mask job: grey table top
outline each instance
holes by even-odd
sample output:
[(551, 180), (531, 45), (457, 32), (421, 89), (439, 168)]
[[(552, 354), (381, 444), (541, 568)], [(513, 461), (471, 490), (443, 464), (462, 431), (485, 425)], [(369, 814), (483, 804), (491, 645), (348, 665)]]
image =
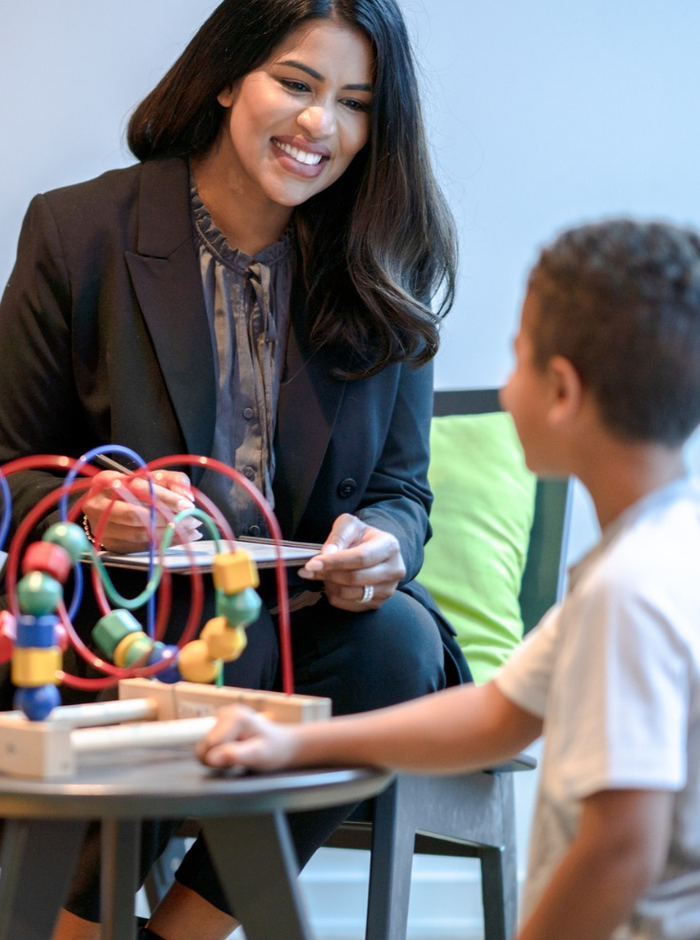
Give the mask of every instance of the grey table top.
[(177, 818), (187, 815), (207, 817), (256, 814), (286, 810), (316, 809), (366, 799), (381, 791), (391, 781), (391, 775), (371, 768), (314, 769), (261, 774), (222, 773), (210, 770), (195, 759), (191, 748), (173, 747), (121, 754), (116, 761), (83, 767), (73, 776), (50, 781), (0, 777), (0, 815), (28, 818), (85, 818), (104, 817), (118, 819)]

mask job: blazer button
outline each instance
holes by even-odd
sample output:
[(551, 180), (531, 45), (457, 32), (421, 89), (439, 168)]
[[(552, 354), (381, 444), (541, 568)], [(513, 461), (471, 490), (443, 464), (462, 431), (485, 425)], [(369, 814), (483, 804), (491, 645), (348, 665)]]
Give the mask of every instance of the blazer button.
[(338, 486), (337, 490), (338, 494), (341, 498), (346, 499), (353, 495), (357, 488), (357, 484), (355, 480), (351, 478), (345, 478)]

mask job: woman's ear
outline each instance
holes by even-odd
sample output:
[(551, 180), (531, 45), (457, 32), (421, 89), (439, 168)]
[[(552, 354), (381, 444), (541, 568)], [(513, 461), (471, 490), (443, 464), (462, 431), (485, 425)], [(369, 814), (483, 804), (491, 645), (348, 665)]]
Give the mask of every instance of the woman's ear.
[(225, 108), (230, 108), (235, 101), (237, 88), (235, 84), (228, 85), (217, 95), (217, 100), (220, 105)]
[(569, 359), (560, 355), (554, 355), (547, 364), (547, 377), (550, 387), (550, 403), (548, 411), (548, 418), (552, 427), (562, 428), (576, 419), (580, 411), (583, 400), (583, 387), (579, 373)]

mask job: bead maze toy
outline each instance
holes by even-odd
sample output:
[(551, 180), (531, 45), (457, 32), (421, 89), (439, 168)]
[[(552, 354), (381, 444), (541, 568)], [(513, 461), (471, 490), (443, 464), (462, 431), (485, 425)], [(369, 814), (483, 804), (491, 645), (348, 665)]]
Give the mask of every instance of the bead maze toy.
[[(227, 703), (242, 702), (283, 722), (326, 718), (330, 713), (330, 700), (293, 693), (287, 585), (280, 553), (276, 565), (283, 691), (279, 693), (222, 687), (222, 665), (245, 653), (247, 628), (258, 618), (261, 606), (257, 568), (249, 554), (237, 544), (230, 526), (215, 505), (193, 487), (195, 506), (174, 515), (154, 497), (154, 481), (160, 468), (196, 464), (224, 473), (246, 489), (259, 506), (276, 545), (282, 545), (280, 528), (269, 505), (253, 484), (235, 470), (211, 458), (180, 455), (147, 463), (129, 449), (114, 444), (112, 449), (127, 454), (139, 469), (125, 477), (106, 476), (92, 464), (96, 451), (77, 459), (50, 455), (22, 458), (0, 468), (0, 550), (10, 526), (11, 498), (7, 477), (24, 469), (41, 469), (60, 474), (57, 487), (39, 501), (20, 523), (7, 551), (6, 584), (10, 610), (0, 612), (0, 661), (11, 660), (15, 711), (0, 715), (0, 773), (41, 778), (73, 775), (82, 760), (109, 760), (126, 749), (196, 742), (213, 723), (215, 711)], [(139, 480), (148, 482), (150, 522), (150, 554), (146, 588), (135, 598), (123, 598), (116, 590), (98, 550), (110, 510), (118, 499), (144, 505), (134, 491)], [(171, 575), (162, 560), (185, 519), (194, 515), (203, 522), (220, 550), (213, 558), (212, 573), (217, 611), (197, 635), (203, 604), (203, 575), (194, 564), (190, 567), (191, 597), (189, 616), (176, 646), (161, 642), (170, 610)], [(91, 634), (101, 657), (85, 646), (71, 623), (82, 597), (84, 563), (90, 564), (93, 588), (102, 613)], [(119, 700), (84, 705), (61, 706), (60, 684), (97, 691), (118, 684)], [(91, 541), (77, 521), (87, 497), (103, 491), (111, 498)], [(97, 679), (73, 676), (63, 670), (62, 655), (69, 645), (104, 676)], [(57, 503), (61, 520), (24, 548), (29, 532)], [(165, 533), (158, 546), (155, 539), (157, 513), (166, 521)], [(63, 590), (72, 571), (74, 588), (70, 605), (66, 607)], [(131, 611), (147, 607), (146, 629)]]

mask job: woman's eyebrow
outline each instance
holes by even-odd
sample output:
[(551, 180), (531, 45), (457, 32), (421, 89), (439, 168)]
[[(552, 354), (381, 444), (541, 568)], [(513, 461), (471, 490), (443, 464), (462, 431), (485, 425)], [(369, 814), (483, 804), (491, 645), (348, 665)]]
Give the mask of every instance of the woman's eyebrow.
[[(319, 81), (324, 81), (324, 76), (309, 66), (297, 60), (291, 60), (282, 60), (277, 64), (285, 66), (296, 68), (306, 73), (313, 78)], [(362, 91), (371, 92), (373, 87), (368, 83), (356, 83), (342, 86), (344, 90)]]

